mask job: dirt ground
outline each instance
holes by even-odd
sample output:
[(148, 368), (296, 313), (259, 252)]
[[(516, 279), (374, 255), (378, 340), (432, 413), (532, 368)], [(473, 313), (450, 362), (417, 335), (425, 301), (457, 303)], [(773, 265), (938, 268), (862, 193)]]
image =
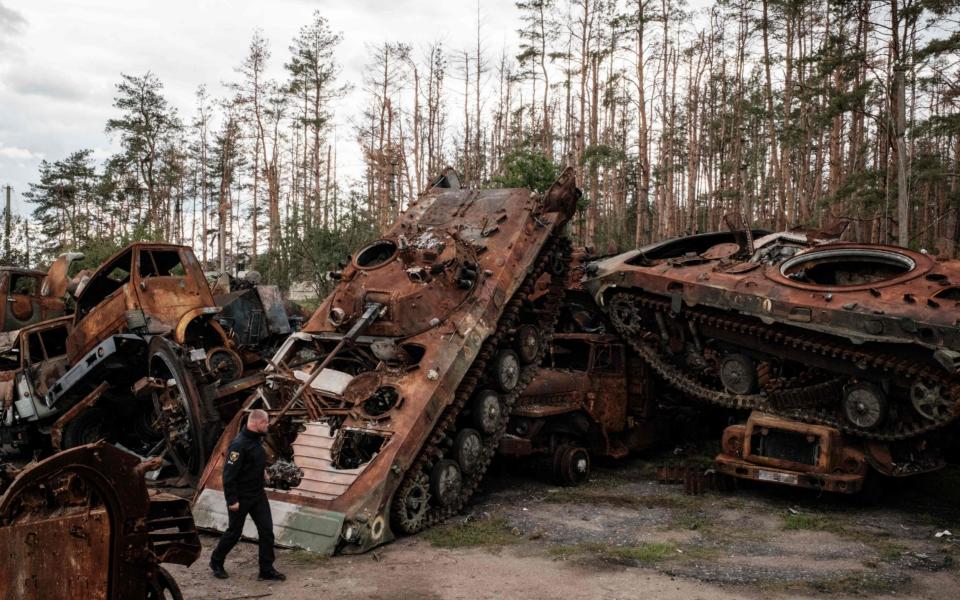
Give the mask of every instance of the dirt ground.
[[(534, 476), (497, 469), (487, 479), (486, 488), (461, 517), (452, 522), (360, 556), (325, 558), (300, 551), (279, 550), (277, 567), (289, 576), (284, 584), (256, 582), (256, 546), (242, 542), (228, 559), (229, 581), (215, 580), (205, 565), (216, 537), (204, 536), (205, 555), (191, 568), (171, 567), (187, 598), (218, 600), (249, 598), (292, 599), (320, 598), (431, 599), (518, 598), (651, 598), (678, 599), (871, 597), (876, 598), (960, 598), (960, 468), (917, 478), (888, 492), (877, 506), (790, 489), (752, 486), (731, 492), (684, 496), (682, 486), (656, 483), (652, 466), (669, 458), (660, 456), (597, 466), (589, 483), (577, 488), (559, 488)], [(934, 536), (948, 529), (953, 535)]]

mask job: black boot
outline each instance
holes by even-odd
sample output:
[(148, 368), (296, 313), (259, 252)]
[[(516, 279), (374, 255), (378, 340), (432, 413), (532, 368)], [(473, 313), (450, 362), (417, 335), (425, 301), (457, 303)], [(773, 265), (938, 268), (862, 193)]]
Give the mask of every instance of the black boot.
[(267, 571), (261, 571), (258, 576), (258, 581), (286, 581), (286, 576), (279, 572), (274, 569)]
[(219, 579), (227, 579), (229, 576), (225, 570), (223, 564), (218, 564), (211, 560), (209, 566), (212, 571), (214, 576)]

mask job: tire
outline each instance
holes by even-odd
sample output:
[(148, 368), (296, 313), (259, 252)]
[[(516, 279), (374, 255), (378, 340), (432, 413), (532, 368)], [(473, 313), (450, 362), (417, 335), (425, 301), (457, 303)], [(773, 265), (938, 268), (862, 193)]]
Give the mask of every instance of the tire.
[(554, 463), (555, 475), (559, 484), (570, 487), (579, 485), (588, 479), (591, 471), (591, 464), (589, 452), (585, 448), (577, 446), (561, 446), (556, 452)]
[(155, 577), (148, 582), (146, 600), (183, 600), (183, 595), (178, 585), (172, 575), (162, 567), (157, 567), (157, 572)]
[[(201, 398), (193, 380), (184, 368), (170, 342), (162, 338), (156, 337), (151, 340), (148, 351), (149, 376), (166, 381), (173, 381), (173, 390), (185, 414), (189, 439), (175, 450), (183, 466), (177, 465), (181, 475), (198, 475), (203, 468), (206, 456), (202, 421)], [(159, 412), (159, 394), (154, 391), (155, 409)]]
[(99, 408), (87, 408), (66, 424), (62, 432), (61, 447), (64, 450), (96, 442), (107, 437), (108, 426), (106, 422), (108, 415), (106, 410)]

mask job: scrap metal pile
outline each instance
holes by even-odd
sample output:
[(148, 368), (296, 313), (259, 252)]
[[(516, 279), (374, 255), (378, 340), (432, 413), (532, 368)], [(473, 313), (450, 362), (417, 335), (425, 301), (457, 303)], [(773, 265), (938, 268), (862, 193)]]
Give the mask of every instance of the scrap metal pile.
[[(731, 409), (758, 411), (744, 427), (732, 428), (724, 435), (724, 452), (734, 461), (721, 461), (733, 474), (850, 492), (858, 490), (869, 468), (894, 477), (939, 468), (938, 434), (960, 414), (960, 333), (957, 308), (960, 297), (960, 261), (940, 259), (904, 248), (840, 242), (829, 232), (788, 232), (769, 234), (732, 226), (730, 232), (699, 235), (671, 240), (591, 264), (585, 284), (622, 336), (659, 376), (686, 396)], [(776, 469), (751, 470), (739, 460), (751, 457)], [(817, 472), (810, 480), (798, 478), (796, 471)]]
[[(247, 363), (238, 352), (244, 350), (214, 317), (220, 312), (191, 248), (166, 244), (134, 243), (122, 249), (75, 287), (73, 294), (74, 314), (20, 327), (3, 353), (4, 371), (0, 372), (0, 389), (3, 400), (0, 422), (0, 452), (39, 456), (103, 439), (122, 446), (142, 457), (159, 457), (163, 460), (155, 474), (187, 481), (200, 473), (210, 449), (219, 437), (223, 422), (232, 417), (247, 389), (262, 381), (260, 374), (246, 375)], [(61, 298), (60, 315), (65, 305)]]
[(147, 470), (156, 468), (111, 445), (100, 443), (74, 448), (28, 466), (10, 477), (0, 477), (0, 555), (3, 559), (3, 575), (0, 579), (0, 598), (27, 600), (89, 600), (182, 599), (182, 595), (172, 576), (160, 565), (167, 563), (189, 566), (200, 556), (201, 546), (187, 500), (166, 494), (148, 491), (143, 477)]
[[(252, 272), (238, 278), (218, 273), (212, 290), (191, 248), (157, 243), (131, 243), (92, 272), (68, 278), (71, 255), (62, 256), (48, 274), (12, 269), (0, 271), (3, 337), (0, 358), (0, 454), (47, 459), (22, 471), (0, 468), (0, 551), (28, 555), (0, 596), (53, 589), (38, 569), (56, 557), (13, 548), (26, 536), (81, 531), (92, 544), (73, 566), (107, 578), (88, 589), (112, 590), (105, 597), (158, 597), (170, 583), (159, 562), (191, 562), (193, 524), (179, 500), (145, 495), (144, 478), (196, 487), (193, 512), (200, 527), (223, 531), (228, 523), (220, 477), (226, 448), (255, 407), (269, 413), (270, 496), (278, 542), (324, 553), (361, 552), (442, 521), (462, 509), (477, 489), (495, 454), (533, 458), (562, 485), (577, 485), (589, 476), (592, 457), (617, 457), (677, 438), (678, 411), (709, 405), (731, 410), (746, 422), (724, 430), (715, 473), (846, 493), (861, 491), (872, 472), (900, 478), (942, 467), (941, 439), (960, 413), (960, 263), (897, 247), (839, 242), (840, 230), (771, 232), (748, 229), (730, 219), (730, 231), (682, 237), (601, 260), (571, 247), (563, 232), (580, 195), (569, 169), (543, 195), (519, 189), (464, 190), (450, 169), (379, 239), (358, 250), (332, 277), (338, 285), (306, 323)], [(115, 522), (113, 508), (152, 523), (180, 524), (172, 535), (149, 535)], [(135, 595), (115, 592), (122, 569), (139, 569)], [(134, 539), (136, 561), (115, 551), (118, 539)], [(79, 577), (64, 588), (85, 595)], [(42, 520), (51, 531), (34, 530)]]
[[(288, 339), (265, 370), (266, 380), (246, 408), (266, 408), (273, 424), (267, 441), (276, 456), (294, 460), (306, 473), (296, 489), (269, 491), (278, 541), (320, 552), (361, 552), (393, 539), (397, 533), (414, 533), (458, 512), (477, 488), (503, 436), (514, 402), (536, 373), (559, 313), (569, 258), (568, 244), (561, 236), (579, 195), (570, 169), (543, 195), (520, 189), (463, 190), (451, 170), (435, 182), (431, 189), (406, 211), (384, 237), (359, 250), (336, 276), (340, 283), (303, 328)], [(227, 520), (220, 478), (224, 448), (242, 424), (242, 413), (230, 424), (199, 485), (194, 511), (201, 526), (224, 530)], [(548, 276), (547, 292), (534, 295), (543, 274)]]

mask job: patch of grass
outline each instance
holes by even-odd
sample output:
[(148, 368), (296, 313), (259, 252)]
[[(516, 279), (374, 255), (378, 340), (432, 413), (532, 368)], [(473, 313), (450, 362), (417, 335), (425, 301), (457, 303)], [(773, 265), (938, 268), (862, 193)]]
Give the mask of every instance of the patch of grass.
[(465, 523), (443, 525), (428, 529), (420, 534), (422, 538), (428, 541), (435, 547), (448, 548), (453, 548), (487, 546), (501, 546), (515, 543), (520, 539), (513, 534), (506, 519), (502, 518), (491, 518), (493, 519), (476, 520)]
[(789, 513), (784, 516), (783, 530), (804, 530), (825, 531), (840, 534), (844, 533), (844, 528), (842, 524), (836, 520), (826, 515), (811, 513)]
[(648, 563), (657, 562), (673, 556), (676, 552), (676, 548), (670, 544), (662, 542), (648, 542), (636, 546), (622, 547), (617, 547), (609, 549), (608, 554), (619, 559), (644, 563)]
[(808, 581), (790, 580), (766, 579), (756, 582), (756, 587), (767, 594), (794, 592), (804, 590), (808, 590), (826, 594), (832, 594), (870, 597), (899, 591), (902, 586), (909, 583), (910, 579), (885, 576), (881, 573), (864, 572), (817, 578)]
[(672, 527), (675, 528), (691, 530), (703, 530), (708, 528), (711, 522), (704, 513), (682, 513), (673, 517), (672, 522)]
[(546, 496), (545, 503), (601, 504), (620, 507), (642, 509), (662, 508), (669, 509), (687, 509), (697, 507), (697, 502), (695, 497), (673, 494), (617, 494), (580, 487), (576, 488), (563, 488)]
[(879, 556), (880, 560), (887, 562), (893, 562), (900, 558), (907, 548), (899, 544), (886, 541), (877, 542), (873, 545)]
[(899, 582), (892, 578), (871, 573), (845, 575), (832, 578), (819, 578), (807, 582), (807, 586), (820, 593), (872, 596), (895, 592), (903, 582)]
[(329, 558), (327, 555), (308, 551), (303, 549), (293, 549), (288, 555), (288, 557), (291, 561), (299, 563), (316, 563), (325, 561)]
[(676, 545), (660, 542), (647, 542), (632, 546), (615, 546), (593, 542), (586, 542), (573, 545), (566, 545), (552, 546), (549, 550), (549, 554), (556, 559), (563, 560), (574, 558), (590, 558), (623, 563), (642, 564), (650, 564), (662, 561), (678, 555)]

